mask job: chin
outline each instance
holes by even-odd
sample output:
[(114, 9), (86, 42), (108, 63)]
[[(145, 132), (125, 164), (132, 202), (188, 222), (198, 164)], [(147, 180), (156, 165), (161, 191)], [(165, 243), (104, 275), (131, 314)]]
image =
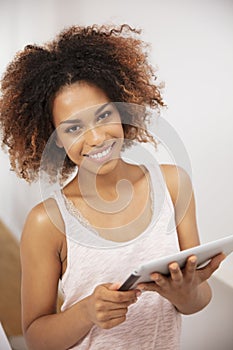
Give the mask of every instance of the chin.
[(98, 171), (97, 172), (98, 175), (105, 175), (110, 173), (115, 170), (119, 162), (119, 159), (116, 159), (112, 160), (106, 163), (99, 167)]
[(83, 163), (80, 168), (80, 171), (87, 171), (92, 174), (97, 176), (98, 175), (105, 175), (109, 174), (116, 169), (117, 166), (119, 162), (120, 158), (115, 159), (111, 160), (110, 160), (102, 164), (97, 164), (93, 162), (93, 163), (88, 161)]

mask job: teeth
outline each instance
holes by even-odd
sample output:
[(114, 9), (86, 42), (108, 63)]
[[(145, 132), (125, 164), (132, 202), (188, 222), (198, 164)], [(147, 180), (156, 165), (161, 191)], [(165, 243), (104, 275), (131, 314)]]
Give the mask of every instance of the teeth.
[(109, 153), (111, 149), (111, 145), (110, 147), (102, 152), (91, 155), (89, 155), (90, 158), (99, 159), (106, 156), (108, 153), (109, 155)]

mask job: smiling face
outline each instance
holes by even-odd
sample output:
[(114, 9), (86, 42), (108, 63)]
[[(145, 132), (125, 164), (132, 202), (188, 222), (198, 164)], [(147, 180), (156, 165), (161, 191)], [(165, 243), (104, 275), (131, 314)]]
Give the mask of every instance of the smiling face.
[(70, 159), (77, 165), (93, 173), (105, 173), (114, 169), (119, 159), (124, 137), (120, 116), (118, 111), (114, 105), (102, 90), (95, 86), (84, 82), (79, 82), (65, 87), (55, 96), (52, 112), (57, 133), (57, 145), (64, 148)]

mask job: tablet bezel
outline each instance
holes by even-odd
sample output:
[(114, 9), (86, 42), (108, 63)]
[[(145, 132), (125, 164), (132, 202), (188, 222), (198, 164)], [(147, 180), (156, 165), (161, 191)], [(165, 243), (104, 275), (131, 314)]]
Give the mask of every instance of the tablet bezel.
[(233, 235), (231, 235), (220, 239), (197, 246), (181, 251), (172, 255), (167, 256), (142, 264), (136, 269), (130, 275), (121, 286), (118, 291), (125, 291), (130, 289), (134, 289), (140, 283), (147, 282), (151, 282), (150, 276), (153, 272), (157, 272), (166, 275), (170, 274), (169, 273), (168, 265), (173, 262), (177, 262), (181, 268), (183, 268), (188, 257), (192, 255), (196, 255), (197, 259), (197, 268), (200, 268), (207, 264), (212, 258), (220, 253), (224, 253), (226, 255), (230, 254), (233, 250)]

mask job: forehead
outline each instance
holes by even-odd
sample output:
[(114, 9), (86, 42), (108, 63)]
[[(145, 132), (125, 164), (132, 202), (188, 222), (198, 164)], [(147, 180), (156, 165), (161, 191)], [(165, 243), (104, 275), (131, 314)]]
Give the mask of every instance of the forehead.
[(54, 100), (52, 111), (55, 125), (58, 125), (63, 121), (73, 116), (78, 114), (82, 115), (86, 111), (93, 113), (102, 105), (110, 101), (105, 92), (99, 88), (93, 85), (83, 82), (79, 82), (74, 84), (63, 87), (57, 94)]

